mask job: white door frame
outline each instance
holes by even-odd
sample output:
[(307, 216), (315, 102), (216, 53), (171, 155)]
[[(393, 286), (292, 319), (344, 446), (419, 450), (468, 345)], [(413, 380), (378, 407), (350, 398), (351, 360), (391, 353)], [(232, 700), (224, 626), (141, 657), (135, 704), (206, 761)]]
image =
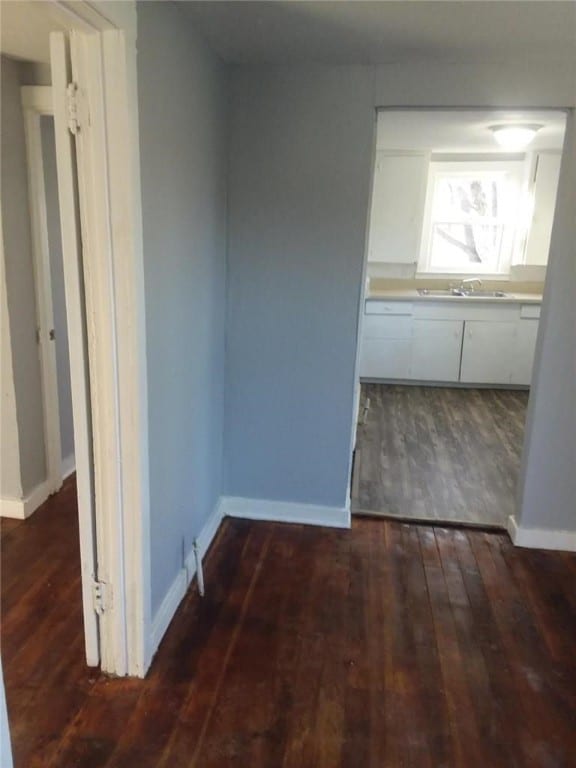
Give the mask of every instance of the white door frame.
[(53, 2), (52, 9), (70, 33), (74, 79), (78, 88), (80, 129), (77, 136), (79, 182), (92, 418), (98, 579), (107, 585), (107, 609), (100, 619), (102, 670), (118, 675), (144, 676), (150, 662), (149, 640), (151, 627), (148, 450), (143, 261), (142, 254), (137, 91), (136, 86), (136, 3)]
[(46, 201), (46, 196), (41, 132), (41, 117), (53, 114), (51, 86), (23, 86), (21, 90), (27, 158), (27, 169), (32, 242), (32, 249), (41, 382), (42, 390), (47, 493), (52, 494), (62, 486), (62, 464), (56, 356), (54, 338), (54, 323)]

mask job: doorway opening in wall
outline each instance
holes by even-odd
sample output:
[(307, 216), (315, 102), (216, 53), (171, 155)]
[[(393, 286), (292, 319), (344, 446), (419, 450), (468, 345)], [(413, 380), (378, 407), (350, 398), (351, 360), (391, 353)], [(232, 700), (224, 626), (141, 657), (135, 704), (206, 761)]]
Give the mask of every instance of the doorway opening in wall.
[(28, 664), (31, 648), (57, 639), (69, 650), (68, 662), (98, 666), (100, 661), (100, 628), (92, 597), (92, 586), (97, 574), (94, 501), (93, 441), (81, 248), (70, 249), (70, 231), (79, 231), (78, 204), (67, 195), (67, 189), (77, 196), (77, 178), (71, 171), (75, 160), (66, 122), (53, 92), (65, 73), (64, 36), (60, 34), (48, 60), (49, 32), (43, 29), (45, 46), (38, 45), (38, 61), (17, 57), (17, 38), (13, 33), (2, 40), (12, 55), (2, 55), (2, 289), (5, 308), (2, 355), (4, 393), (10, 395), (11, 404), (3, 403), (2, 424), (3, 453), (9, 453), (10, 476), (3, 475), (1, 492), (2, 572), (2, 641), (7, 690), (17, 690), (16, 677), (34, 673)]
[[(145, 373), (141, 357), (143, 318), (140, 313), (139, 199), (138, 170), (131, 148), (136, 146), (135, 9), (124, 4), (12, 3), (2, 7), (2, 101), (1, 300), (2, 362), (0, 511), (2, 538), (2, 666), (16, 763), (24, 765), (44, 734), (38, 724), (50, 712), (50, 727), (65, 729), (53, 704), (66, 696), (89, 695), (99, 675), (89, 668), (99, 666), (102, 673), (143, 676), (150, 661), (147, 490), (147, 455)], [(59, 357), (65, 358), (65, 335), (69, 350), (70, 392), (59, 390)], [(58, 233), (60, 233), (65, 310), (57, 271)], [(65, 430), (67, 396), (72, 402), (73, 441)], [(73, 443), (75, 475), (62, 480)]]
[(504, 528), (515, 511), (517, 479), (523, 446), (525, 421), (551, 237), (565, 127), (565, 113), (559, 110), (379, 110), (369, 227), (366, 289), (360, 316), (359, 405), (352, 487), (352, 513), (391, 516), (409, 520)]

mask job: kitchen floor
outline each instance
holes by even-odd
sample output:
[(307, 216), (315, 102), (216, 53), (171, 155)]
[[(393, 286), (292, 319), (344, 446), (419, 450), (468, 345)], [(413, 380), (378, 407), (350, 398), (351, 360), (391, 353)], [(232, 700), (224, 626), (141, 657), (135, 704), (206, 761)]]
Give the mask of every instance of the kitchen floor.
[(380, 514), (415, 520), (439, 521), (505, 527), (509, 515), (514, 514), (517, 480), (522, 450), (528, 391), (449, 388), (364, 384), (362, 388), (361, 411), (369, 404), (358, 430), (352, 493), (352, 509), (354, 513)]

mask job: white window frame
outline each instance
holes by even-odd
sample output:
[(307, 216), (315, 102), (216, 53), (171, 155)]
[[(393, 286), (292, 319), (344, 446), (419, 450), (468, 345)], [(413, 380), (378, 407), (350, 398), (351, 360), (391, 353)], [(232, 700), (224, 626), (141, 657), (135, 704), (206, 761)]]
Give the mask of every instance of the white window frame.
[(452, 277), (466, 277), (477, 275), (494, 279), (508, 279), (511, 267), (515, 260), (515, 251), (518, 244), (517, 225), (503, 236), (509, 238), (509, 242), (504, 248), (499, 261), (499, 269), (495, 271), (478, 264), (471, 264), (469, 270), (453, 269), (434, 267), (431, 263), (432, 215), (436, 182), (439, 176), (448, 174), (455, 175), (467, 175), (480, 172), (503, 172), (511, 174), (517, 183), (521, 196), (525, 170), (525, 161), (521, 159), (485, 159), (479, 160), (466, 156), (461, 159), (449, 160), (431, 160), (429, 170), (417, 276)]

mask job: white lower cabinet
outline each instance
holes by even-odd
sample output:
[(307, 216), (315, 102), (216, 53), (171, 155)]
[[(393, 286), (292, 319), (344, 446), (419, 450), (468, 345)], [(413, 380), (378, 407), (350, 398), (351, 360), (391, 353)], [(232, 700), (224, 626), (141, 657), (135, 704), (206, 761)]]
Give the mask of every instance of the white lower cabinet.
[(538, 304), (476, 305), (437, 303), (416, 306), (405, 302), (367, 301), (364, 319), (360, 363), (360, 377), (366, 379), (426, 381), (475, 385), (497, 385), (530, 386), (540, 309)]
[(421, 320), (415, 319), (413, 324), (410, 378), (420, 380), (454, 382), (459, 382), (460, 363), (463, 331), (464, 322), (455, 320)]
[(410, 339), (399, 339), (371, 338), (363, 340), (360, 368), (360, 374), (361, 378), (380, 379), (410, 379), (410, 366), (411, 344)]
[(466, 321), (465, 325), (460, 377), (461, 383), (482, 384), (511, 384), (512, 368), (512, 358), (516, 334), (517, 322)]
[(512, 366), (511, 383), (517, 385), (530, 385), (532, 377), (532, 372), (534, 360), (536, 341), (538, 329), (538, 319), (520, 319), (517, 326), (516, 342), (512, 359)]
[(369, 312), (365, 315), (363, 325), (363, 338), (360, 367), (361, 377), (379, 379), (408, 379), (410, 374), (411, 339), (412, 331), (412, 308), (410, 304), (372, 302)]

